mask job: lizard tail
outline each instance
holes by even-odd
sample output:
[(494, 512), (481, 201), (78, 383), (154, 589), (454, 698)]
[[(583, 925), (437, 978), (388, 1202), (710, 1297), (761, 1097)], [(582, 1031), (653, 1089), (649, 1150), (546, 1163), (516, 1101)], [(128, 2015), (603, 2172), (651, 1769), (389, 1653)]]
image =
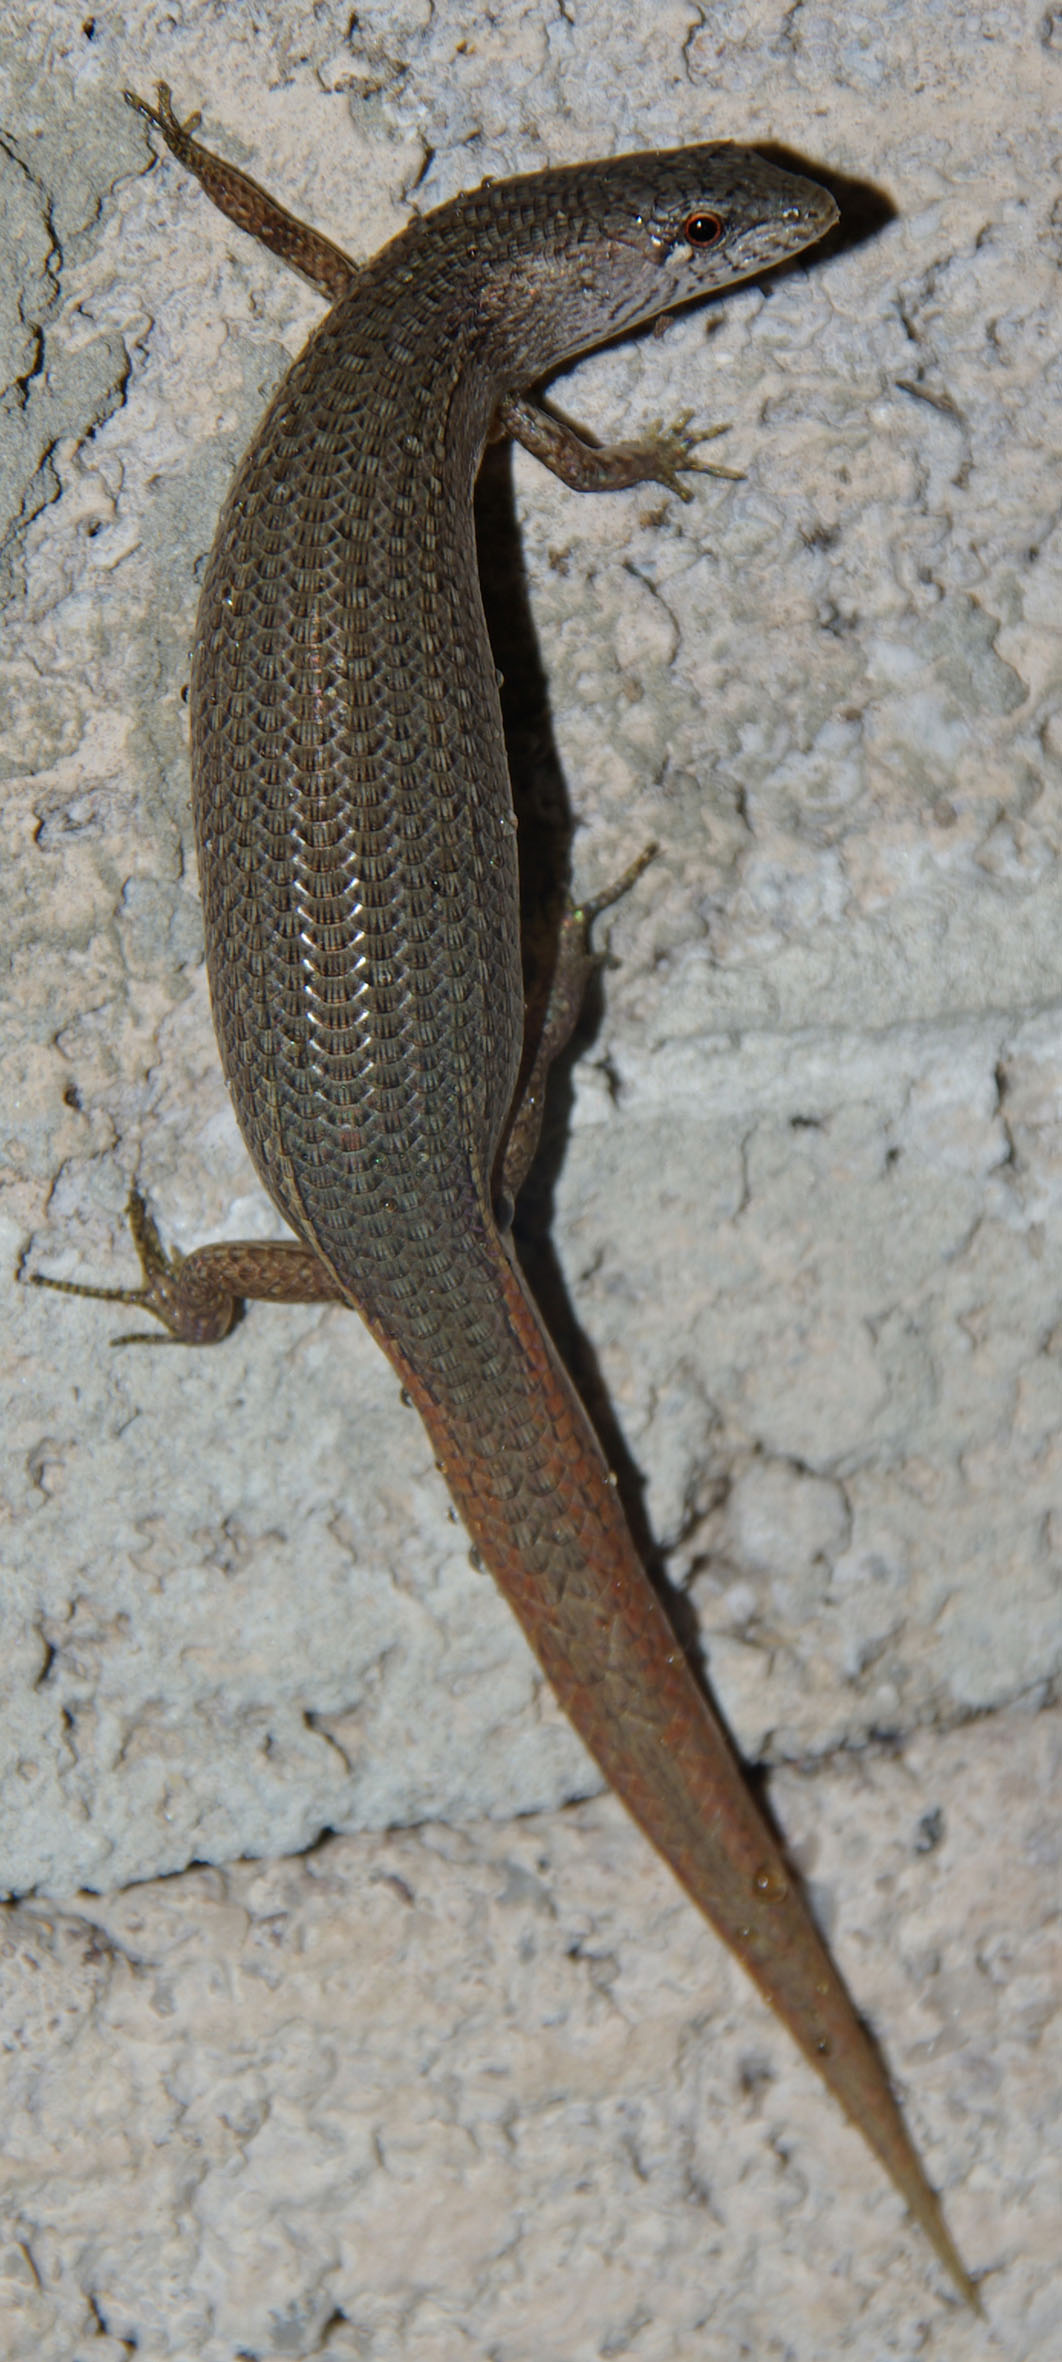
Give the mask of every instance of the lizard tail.
[(510, 1603), (562, 1707), (612, 1787), (723, 1941), (730, 1947), (884, 2167), (967, 2304), (980, 2312), (980, 2297), (955, 2248), (893, 2094), (881, 2057), (826, 1950), (792, 1869), (749, 1793), (738, 1761), (690, 1666), (634, 1547), (601, 1447), (503, 1246), (496, 1240), (479, 1242), (494, 1271), (466, 1244), (462, 1282), (466, 1312), (499, 1366), (483, 1372), (466, 1412), (449, 1373), (425, 1372), (388, 1347), (424, 1419), (453, 1497), (477, 1549)]

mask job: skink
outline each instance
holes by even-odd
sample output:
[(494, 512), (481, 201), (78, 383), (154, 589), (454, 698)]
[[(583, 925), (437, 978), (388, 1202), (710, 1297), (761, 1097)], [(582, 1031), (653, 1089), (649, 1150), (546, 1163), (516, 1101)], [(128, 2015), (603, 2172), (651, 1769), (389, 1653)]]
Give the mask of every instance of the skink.
[(614, 1790), (764, 1994), (879, 2158), (967, 2302), (979, 2304), (906, 2130), (883, 2068), (638, 1557), (597, 1438), (527, 1295), (509, 1243), (509, 1213), (532, 1152), (543, 1065), (569, 1027), (585, 948), (577, 919), (564, 932), (560, 979), (519, 1107), (513, 1108), (524, 1045), (515, 829), (498, 694), (477, 579), (471, 495), (489, 437), (513, 434), (580, 490), (657, 480), (678, 491), (696, 439), (678, 431), (642, 447), (592, 448), (531, 398), (541, 377), (584, 349), (778, 262), (821, 237), (837, 216), (828, 193), (737, 146), (706, 146), (616, 158), (483, 186), (421, 217), (363, 269), (196, 141), (160, 85), (157, 108), (131, 98), (224, 212), (310, 278), (333, 305), (272, 401), (223, 510), (201, 597), (190, 695), (194, 805), (214, 1022), (241, 1129), (266, 1188), (296, 1236), (289, 1244), (212, 1246), (168, 1262), (142, 1207), (133, 1208), (145, 1286), (126, 1292), (189, 1343), (223, 1336), (239, 1299), (336, 1300), (360, 1311), (418, 1407), (469, 1535), (518, 1617), (553, 1689)]

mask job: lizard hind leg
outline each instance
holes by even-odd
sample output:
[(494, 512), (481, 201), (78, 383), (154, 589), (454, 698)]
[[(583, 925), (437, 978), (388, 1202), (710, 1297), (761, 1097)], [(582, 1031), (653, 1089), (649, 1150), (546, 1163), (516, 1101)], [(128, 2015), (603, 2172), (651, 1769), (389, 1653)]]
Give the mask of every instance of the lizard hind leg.
[(136, 1185), (131, 1186), (126, 1215), (141, 1269), (142, 1281), (138, 1288), (105, 1287), (29, 1273), (25, 1284), (129, 1306), (159, 1321), (162, 1332), (129, 1331), (111, 1340), (113, 1345), (171, 1343), (197, 1345), (219, 1342), (230, 1332), (245, 1299), (293, 1302), (344, 1301), (343, 1292), (324, 1262), (298, 1241), (232, 1241), (204, 1245), (186, 1256), (165, 1250), (153, 1218)]

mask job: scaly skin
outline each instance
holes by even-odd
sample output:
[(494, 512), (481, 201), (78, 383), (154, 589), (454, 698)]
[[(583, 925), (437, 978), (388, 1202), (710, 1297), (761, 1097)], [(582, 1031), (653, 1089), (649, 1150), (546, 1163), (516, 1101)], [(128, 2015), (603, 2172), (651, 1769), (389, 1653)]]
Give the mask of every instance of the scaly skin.
[(161, 88), (157, 110), (134, 100), (224, 211), (310, 277), (335, 303), (274, 398), (226, 503), (202, 593), (191, 687), (194, 798), (215, 1025), (241, 1128), (262, 1178), (302, 1245), (203, 1249), (169, 1267), (141, 1208), (133, 1207), (146, 1287), (128, 1293), (188, 1342), (223, 1335), (236, 1297), (335, 1298), (360, 1310), (416, 1403), (469, 1534), (515, 1611), (558, 1698), (616, 1792), (762, 1991), (885, 2167), (967, 2302), (978, 2303), (903, 2124), (883, 2068), (639, 1561), (596, 1438), (529, 1300), (496, 1214), (520, 1185), (534, 1134), (512, 1111), (523, 1033), (514, 824), (496, 684), (477, 581), (472, 520), (473, 479), (490, 432), (512, 432), (579, 489), (661, 480), (679, 491), (695, 437), (595, 452), (528, 399), (543, 373), (616, 332), (773, 264), (822, 236), (837, 214), (826, 192), (737, 147), (702, 147), (567, 168), (476, 190), (416, 222), (362, 270), (194, 140)]

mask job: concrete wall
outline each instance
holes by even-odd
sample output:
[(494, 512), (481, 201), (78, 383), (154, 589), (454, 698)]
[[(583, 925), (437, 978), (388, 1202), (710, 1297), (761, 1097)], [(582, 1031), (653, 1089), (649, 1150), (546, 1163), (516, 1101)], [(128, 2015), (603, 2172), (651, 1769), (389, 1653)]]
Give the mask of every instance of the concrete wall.
[[(606, 438), (685, 411), (730, 426), (718, 453), (744, 480), (582, 501), (517, 453), (516, 502), (580, 889), (605, 883), (652, 837), (661, 854), (612, 919), (601, 1021), (562, 1106), (552, 1236), (561, 1278), (739, 1745), (775, 1772), (769, 1792), (858, 1998), (882, 2036), (927, 2159), (1010, 2355), (1062, 2353), (1043, 2142), (1050, 2109), (1049, 1780), (1061, 1643), (1062, 1068), (1059, 12), (939, 5), (404, 4), (100, 12), (14, 0), (0, 38), (4, 295), (0, 483), (8, 600), (0, 665), (5, 813), (2, 1234), (7, 1268), (135, 1284), (122, 1206), (134, 1175), (175, 1244), (277, 1231), (233, 1126), (209, 1023), (189, 814), (184, 695), (199, 576), (231, 469), (321, 304), (221, 219), (121, 103), (163, 76), (211, 138), (356, 256), (483, 174), (708, 137), (779, 141), (848, 184), (838, 248), (567, 374), (554, 399)], [(12, 1287), (5, 1293), (0, 1879), (12, 1902), (0, 1995), (12, 2063), (0, 2273), (19, 2357), (458, 2356), (587, 2358), (982, 2352), (869, 2159), (611, 1802), (557, 1712), (505, 1608), (470, 1563), (424, 1437), (362, 1327), (346, 1313), (257, 1309), (215, 1353), (108, 1349), (127, 1314)]]

